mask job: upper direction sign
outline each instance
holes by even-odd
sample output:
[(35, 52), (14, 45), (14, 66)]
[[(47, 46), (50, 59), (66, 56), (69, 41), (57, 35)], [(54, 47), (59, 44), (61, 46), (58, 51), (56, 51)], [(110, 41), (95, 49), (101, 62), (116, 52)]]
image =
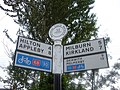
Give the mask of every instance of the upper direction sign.
[(84, 55), (93, 54), (101, 52), (105, 52), (106, 51), (105, 46), (104, 40), (102, 37), (101, 39), (88, 41), (87, 42), (77, 43), (79, 44), (65, 45), (64, 48), (64, 58), (72, 57), (77, 56)]
[(54, 25), (50, 28), (49, 33), (49, 35), (51, 39), (55, 40), (59, 40), (63, 38), (67, 33), (67, 28), (64, 24), (60, 23)]
[(47, 44), (43, 43), (30, 39), (22, 37), (19, 37), (18, 39), (17, 50), (19, 50), (29, 52), (35, 54), (41, 55), (49, 57), (52, 57), (52, 45)]

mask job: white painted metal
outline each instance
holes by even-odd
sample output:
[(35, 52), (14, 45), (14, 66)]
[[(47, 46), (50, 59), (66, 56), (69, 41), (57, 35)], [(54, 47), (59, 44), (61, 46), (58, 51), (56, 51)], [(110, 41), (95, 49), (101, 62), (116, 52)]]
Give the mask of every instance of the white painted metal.
[(64, 59), (64, 72), (69, 72), (80, 71), (85, 70), (96, 69), (105, 68), (109, 67), (108, 63), (107, 56), (106, 52), (98, 54), (97, 54), (85, 56), (77, 57), (72, 58)]
[(47, 44), (43, 43), (30, 39), (22, 37), (19, 37), (17, 46), (17, 50), (19, 50), (29, 52), (35, 54), (41, 55), (45, 56), (52, 57), (52, 45)]

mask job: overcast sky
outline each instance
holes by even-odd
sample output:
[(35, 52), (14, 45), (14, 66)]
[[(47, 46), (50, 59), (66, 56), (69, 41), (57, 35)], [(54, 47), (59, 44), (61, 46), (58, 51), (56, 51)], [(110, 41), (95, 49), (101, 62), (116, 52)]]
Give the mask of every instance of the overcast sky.
[[(120, 47), (120, 24), (119, 26), (120, 18), (120, 0), (96, 0), (94, 9), (93, 10), (96, 14), (98, 18), (98, 20), (97, 25), (100, 26), (99, 32), (98, 35), (99, 33), (99, 38), (101, 38), (107, 35), (108, 33), (108, 35), (111, 39), (111, 43), (108, 44), (108, 50), (107, 48), (108, 54), (110, 54), (113, 58), (111, 60), (109, 59), (110, 66), (113, 65), (113, 61), (117, 61), (118, 58), (120, 58), (120, 51), (119, 53)], [(11, 18), (5, 15), (3, 11), (0, 10), (0, 66), (8, 66), (8, 62), (12, 60), (8, 57), (8, 54), (7, 53), (11, 48), (14, 52), (15, 46), (16, 45), (14, 45), (8, 40), (3, 32), (4, 29), (9, 29), (9, 31), (8, 32), (11, 37), (14, 38), (16, 37), (16, 31), (18, 30), (19, 26), (13, 22), (12, 18)], [(0, 69), (0, 76), (5, 77), (6, 74), (1, 70), (3, 69)], [(3, 85), (2, 82), (1, 84), (0, 82), (0, 89)], [(1, 0), (0, 2), (1, 4)], [(7, 49), (8, 51), (6, 51)]]

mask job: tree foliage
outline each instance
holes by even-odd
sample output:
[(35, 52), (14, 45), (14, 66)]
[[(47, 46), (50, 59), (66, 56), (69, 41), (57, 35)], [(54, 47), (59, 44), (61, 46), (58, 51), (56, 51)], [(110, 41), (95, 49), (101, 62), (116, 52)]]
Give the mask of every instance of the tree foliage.
[[(51, 39), (49, 38), (48, 33), (49, 30), (51, 26), (57, 23), (62, 23), (66, 25), (68, 30), (68, 34), (64, 37), (63, 42), (63, 44), (72, 43), (76, 43), (88, 40), (92, 38), (92, 37), (96, 38), (97, 36), (97, 32), (98, 28), (96, 26), (96, 15), (89, 11), (93, 8), (94, 0), (3, 0), (5, 5), (9, 8), (5, 8), (1, 5), (0, 4), (0, 8), (4, 10), (6, 13), (8, 15), (14, 19), (14, 21), (22, 27), (23, 28), (18, 31), (18, 35), (22, 35), (28, 37), (30, 37), (41, 42), (48, 43), (52, 44), (53, 43)], [(53, 75), (50, 73), (41, 72), (37, 71), (26, 70), (19, 68), (14, 67), (11, 64), (8, 68), (8, 73), (11, 77), (7, 79), (12, 88), (22, 88), (24, 87), (28, 89), (26, 90), (53, 90)], [(77, 85), (73, 82), (74, 78), (82, 78), (84, 75), (84, 73), (77, 73), (75, 74), (63, 74), (63, 90), (78, 90), (78, 88), (82, 90), (85, 90), (82, 88), (86, 86), (82, 84)], [(26, 36), (24, 33), (24, 31), (29, 33)], [(28, 83), (29, 80), (32, 80), (32, 83)]]
[[(119, 61), (115, 63), (110, 70), (108, 70), (106, 75), (100, 75), (100, 78), (97, 86), (100, 88), (103, 87), (109, 87), (110, 89), (111, 90), (119, 90), (120, 89), (119, 85), (120, 77), (119, 79), (120, 75), (120, 71), (119, 73), (120, 67), (120, 62)], [(115, 84), (116, 84), (116, 85), (115, 86)]]

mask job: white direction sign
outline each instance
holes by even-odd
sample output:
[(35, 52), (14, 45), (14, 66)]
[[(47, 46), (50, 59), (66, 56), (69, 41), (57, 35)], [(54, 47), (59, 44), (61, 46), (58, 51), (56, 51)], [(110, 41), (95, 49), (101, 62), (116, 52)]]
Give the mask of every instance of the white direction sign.
[(107, 58), (107, 54), (104, 52), (105, 53), (101, 53), (92, 55), (77, 57), (64, 59), (64, 72), (70, 72), (79, 71), (93, 69), (105, 68), (109, 67)]
[(17, 50), (19, 50), (32, 53), (35, 54), (41, 55), (49, 57), (52, 57), (52, 45), (47, 44), (43, 43), (30, 39), (22, 37), (19, 37), (18, 39)]
[(64, 48), (64, 58), (67, 58), (77, 56), (86, 55), (93, 54), (106, 51), (105, 49), (105, 45), (104, 40), (102, 37), (101, 39), (88, 41), (86, 42), (79, 43), (70, 45), (65, 45)]

